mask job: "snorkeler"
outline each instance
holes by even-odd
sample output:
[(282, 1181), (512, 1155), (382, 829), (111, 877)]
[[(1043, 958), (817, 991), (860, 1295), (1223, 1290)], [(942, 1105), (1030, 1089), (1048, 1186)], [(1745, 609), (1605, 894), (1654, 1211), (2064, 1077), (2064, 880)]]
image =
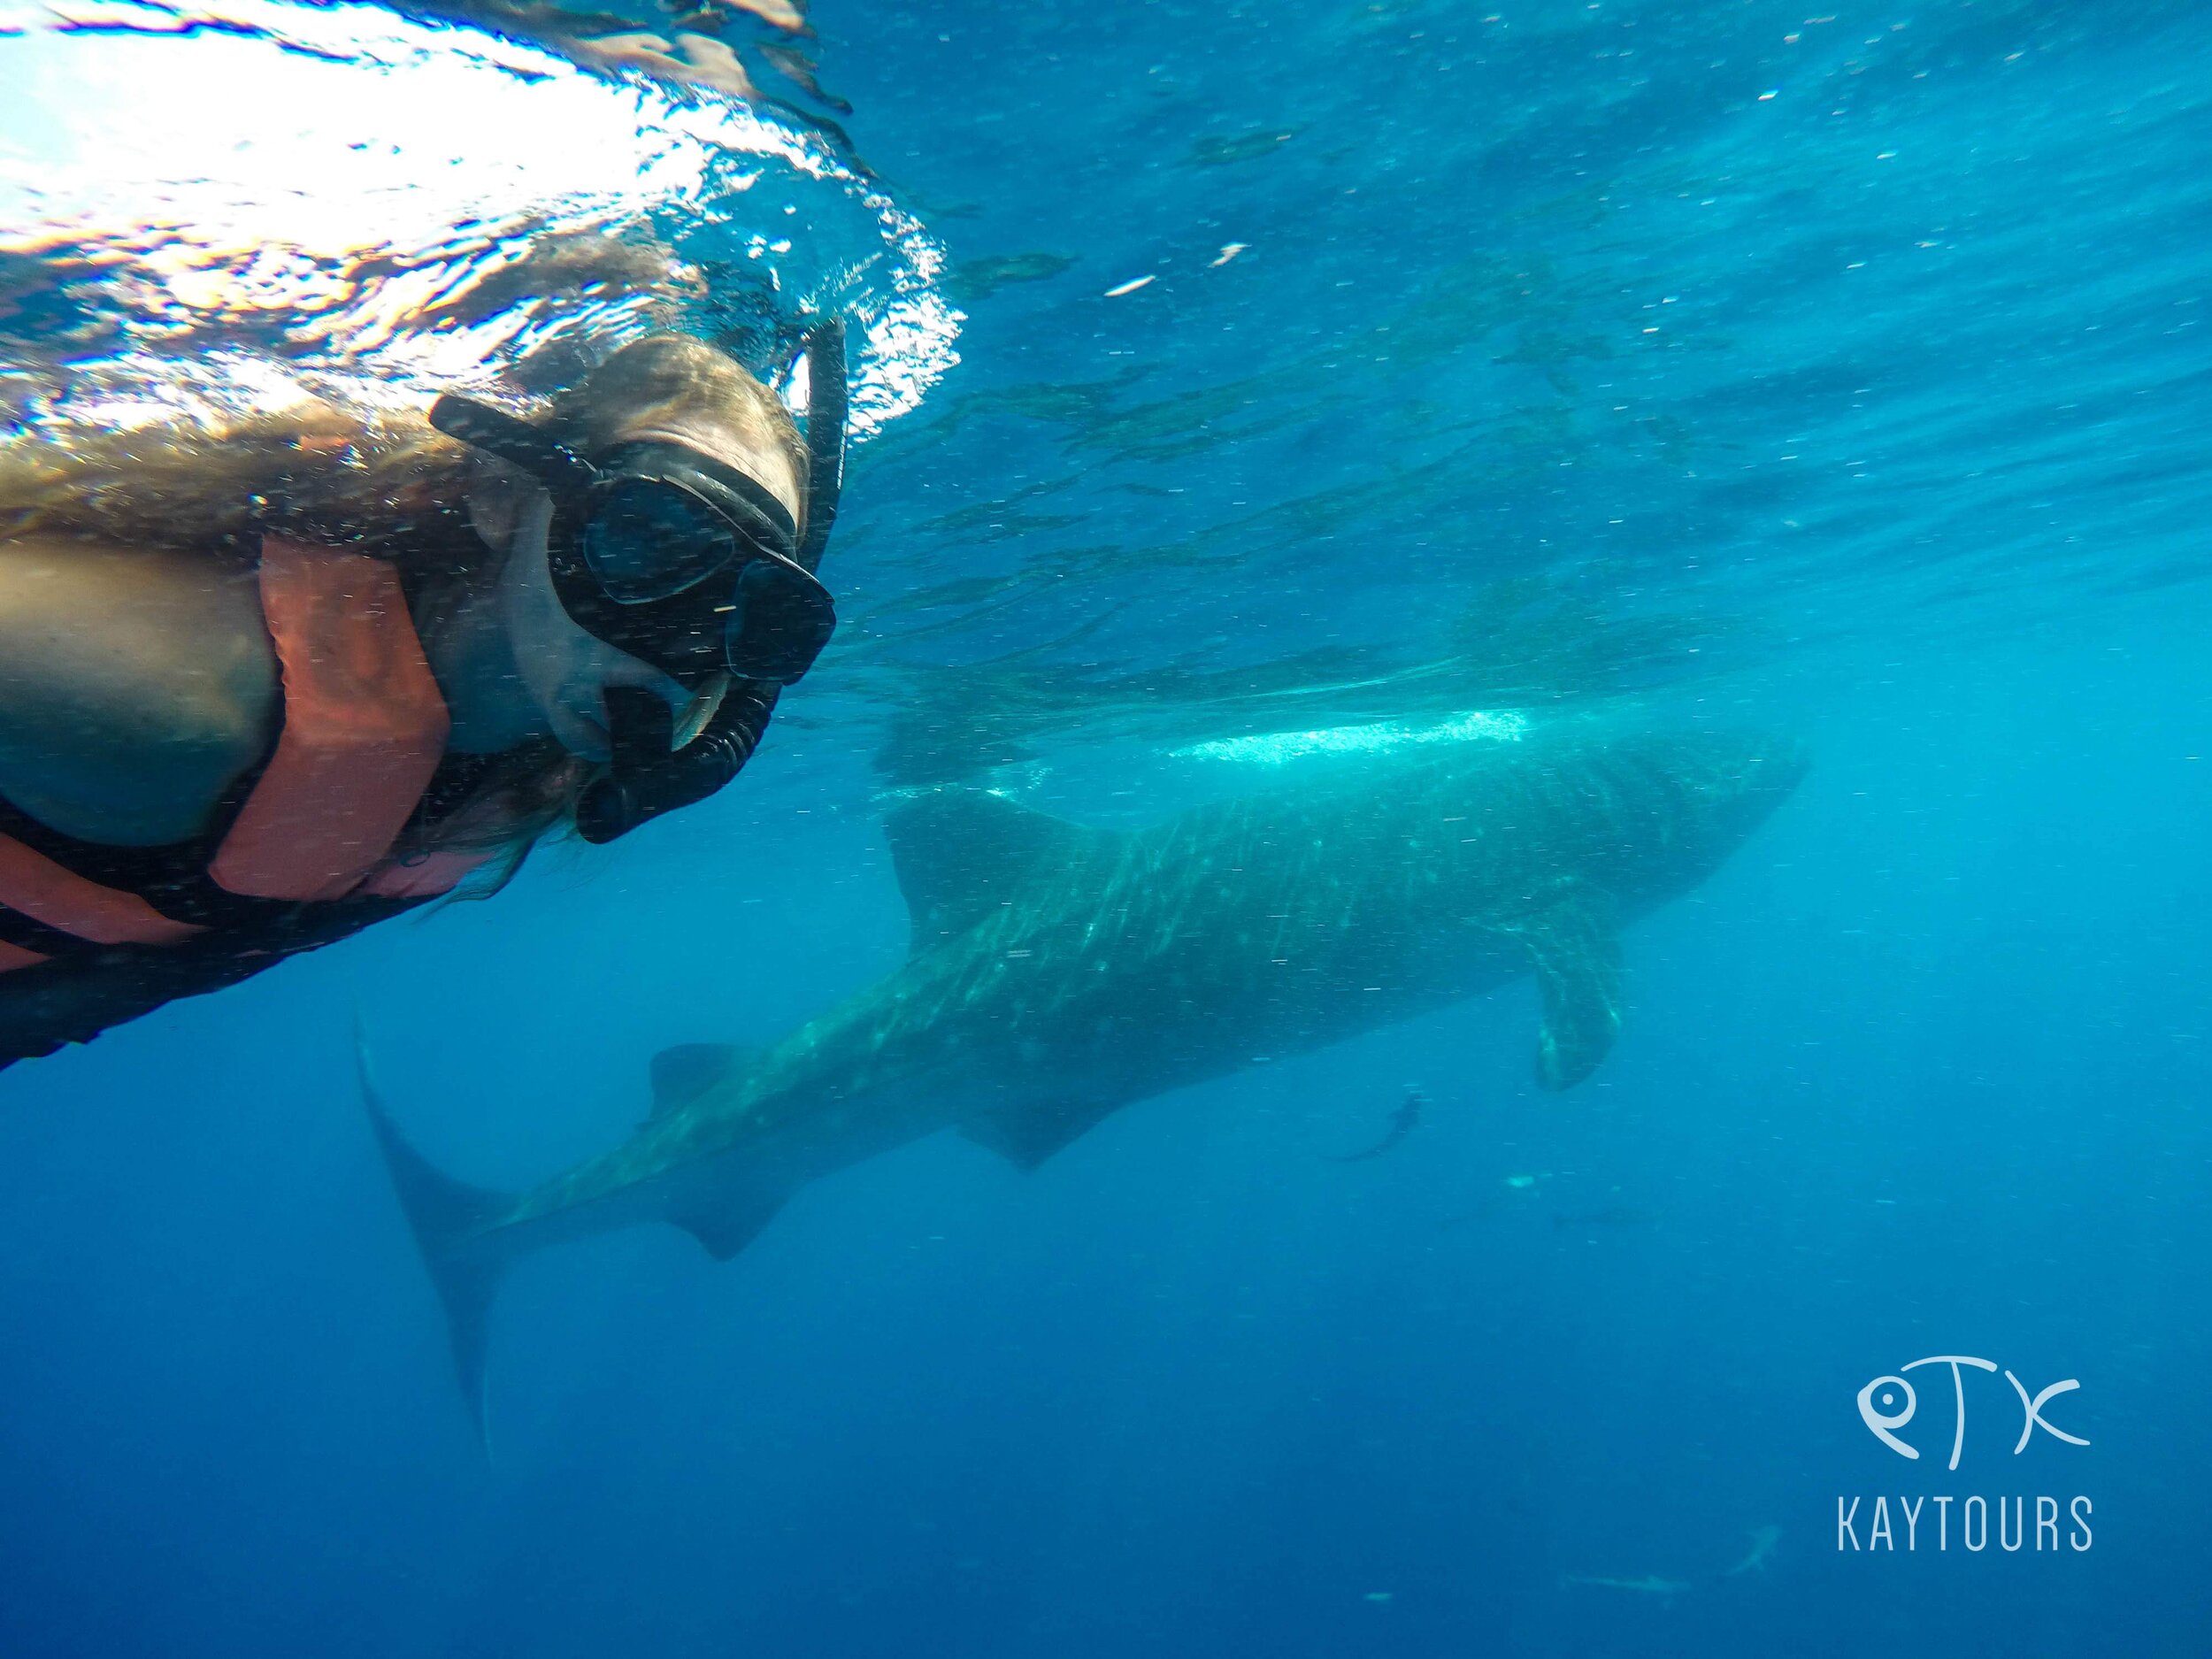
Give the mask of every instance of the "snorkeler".
[(0, 453), (0, 1065), (85, 1040), (179, 997), (217, 989), (448, 892), (480, 866), (503, 880), (541, 835), (565, 822), (595, 843), (715, 793), (753, 754), (781, 690), (807, 672), (835, 626), (832, 598), (815, 575), (836, 511), (845, 421), (843, 328), (829, 321), (808, 334), (804, 434), (775, 394), (726, 353), (682, 334), (654, 334), (615, 351), (535, 419), (449, 395), (422, 415), (362, 412), (302, 396), (276, 412), (14, 444)]

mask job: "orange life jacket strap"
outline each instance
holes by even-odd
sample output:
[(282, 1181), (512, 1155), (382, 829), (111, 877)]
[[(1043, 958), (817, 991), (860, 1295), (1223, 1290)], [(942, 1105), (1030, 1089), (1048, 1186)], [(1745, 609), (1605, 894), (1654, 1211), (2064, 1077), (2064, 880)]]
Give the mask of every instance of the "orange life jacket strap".
[[(138, 895), (97, 884), (69, 870), (12, 837), (0, 834), (0, 904), (58, 931), (101, 944), (170, 944), (203, 931), (199, 926), (167, 918)], [(43, 960), (35, 952), (26, 952), (33, 960)]]
[(325, 901), (346, 896), (383, 860), (433, 780), (443, 754), (450, 719), (409, 615), (396, 572), (382, 559), (269, 537), (264, 540), (258, 580), (265, 617), (282, 668), (285, 721), (276, 750), (209, 867), (213, 880), (234, 894), (273, 899)]

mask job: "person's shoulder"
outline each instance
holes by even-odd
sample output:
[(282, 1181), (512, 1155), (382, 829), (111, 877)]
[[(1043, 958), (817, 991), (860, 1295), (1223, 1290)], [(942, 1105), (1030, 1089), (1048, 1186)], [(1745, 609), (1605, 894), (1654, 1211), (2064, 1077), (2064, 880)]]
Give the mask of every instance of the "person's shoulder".
[(251, 569), (207, 555), (115, 546), (81, 537), (36, 536), (0, 541), (0, 795), (55, 829), (80, 839), (113, 844), (158, 844), (194, 836), (230, 784), (264, 753), (280, 710), (280, 674), (263, 621)]

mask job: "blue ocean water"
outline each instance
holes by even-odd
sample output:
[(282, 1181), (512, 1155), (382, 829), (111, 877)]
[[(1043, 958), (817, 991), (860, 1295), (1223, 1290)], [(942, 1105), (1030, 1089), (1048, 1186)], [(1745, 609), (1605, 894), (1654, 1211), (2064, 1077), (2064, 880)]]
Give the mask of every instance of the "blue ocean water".
[[(757, 165), (831, 246), (793, 283), (913, 326), (877, 341), (882, 424), (857, 450), (832, 568), (848, 622), (737, 787), (604, 850), (551, 849), (497, 898), (403, 920), (0, 1078), (0, 1650), (13, 1655), (1177, 1655), (2197, 1654), (2207, 1650), (2205, 1333), (2207, 743), (2205, 148), (2212, 18), (2183, 4), (1661, 5), (904, 8), (819, 0), (810, 45), (850, 144), (762, 142)], [(619, 1141), (644, 1110), (646, 1057), (674, 1041), (772, 1040), (895, 966), (909, 931), (879, 823), (887, 793), (971, 780), (1092, 822), (1143, 823), (1207, 788), (1173, 751), (1240, 735), (1626, 700), (1663, 718), (1786, 730), (1814, 757), (1797, 794), (1709, 884), (1630, 931), (1624, 1030), (1602, 1071), (1564, 1095), (1534, 1087), (1530, 986), (1129, 1108), (1029, 1176), (942, 1135), (809, 1187), (740, 1259), (718, 1266), (672, 1228), (640, 1228), (545, 1252), (517, 1270), (493, 1324), (488, 1457), (453, 1386), (442, 1322), (353, 1094), (357, 1010), (406, 1129), (442, 1167), (518, 1187)], [(1870, 1547), (1874, 1497), (2090, 1500), (2091, 1547)], [(1956, 1471), (1948, 1368), (1920, 1368), (1909, 1463), (1870, 1435), (1855, 1398), (1870, 1379), (1947, 1354), (2008, 1369), (2085, 1448), (2032, 1432), (2002, 1376), (1970, 1368)], [(1412, 1082), (1424, 1121), (1386, 1156), (1336, 1162), (1375, 1138)], [(854, 160), (850, 188), (792, 155)]]

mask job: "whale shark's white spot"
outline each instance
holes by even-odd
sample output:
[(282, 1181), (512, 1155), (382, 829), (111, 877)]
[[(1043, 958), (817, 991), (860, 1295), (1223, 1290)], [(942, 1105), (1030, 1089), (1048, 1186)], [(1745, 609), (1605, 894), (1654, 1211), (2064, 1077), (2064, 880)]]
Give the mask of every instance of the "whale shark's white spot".
[(1313, 756), (1380, 752), (1412, 745), (1481, 741), (1521, 741), (1529, 728), (1528, 717), (1516, 710), (1465, 712), (1426, 727), (1392, 722), (1266, 734), (1208, 741), (1170, 751), (1170, 757), (1274, 766)]

